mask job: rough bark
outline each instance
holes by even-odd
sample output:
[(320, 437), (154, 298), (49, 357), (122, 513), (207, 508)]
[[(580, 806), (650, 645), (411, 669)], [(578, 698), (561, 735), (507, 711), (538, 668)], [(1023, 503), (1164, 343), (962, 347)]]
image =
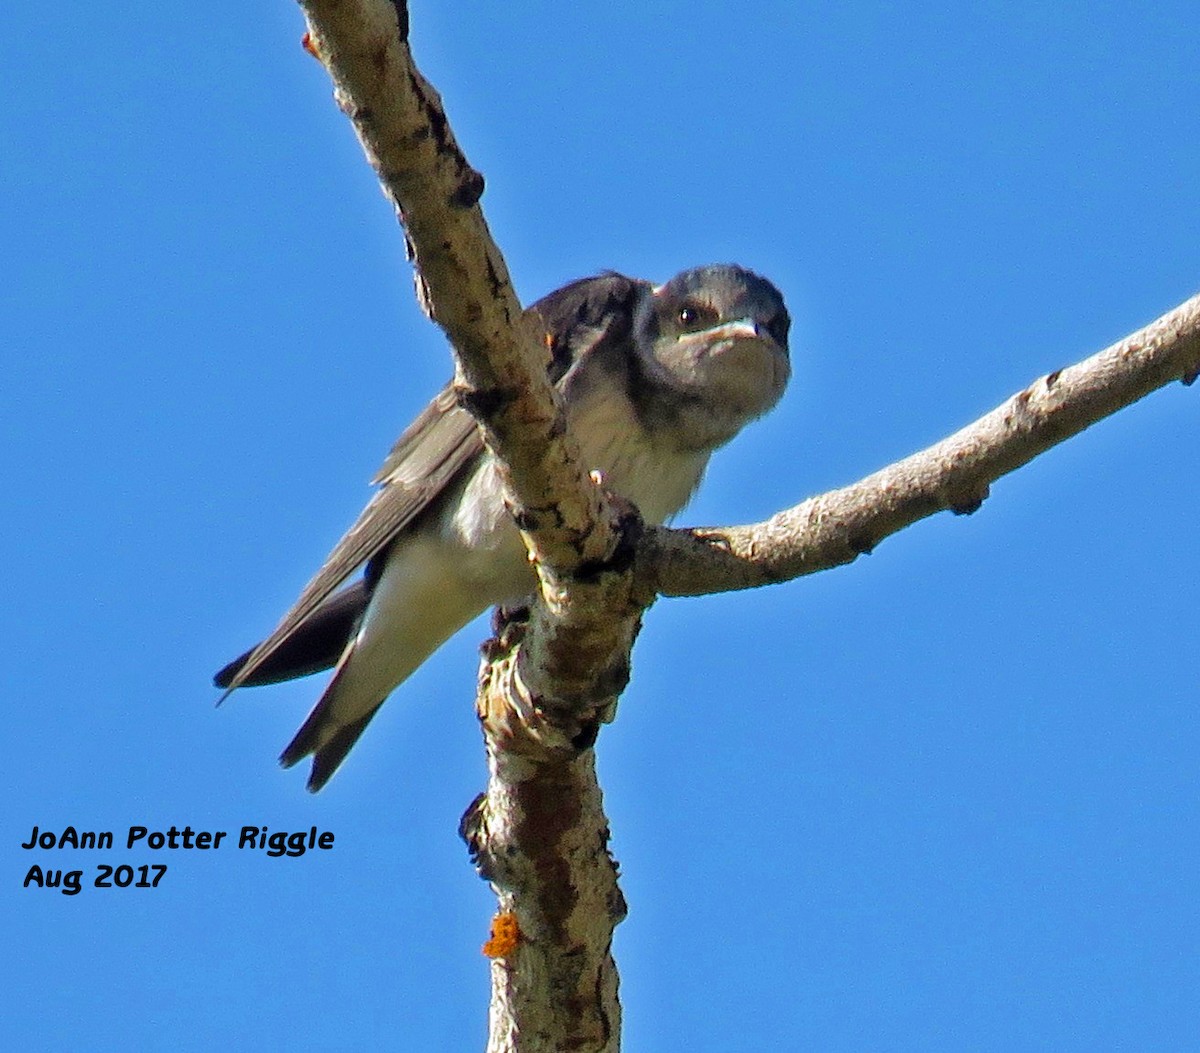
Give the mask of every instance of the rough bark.
[(484, 181), (465, 160), (450, 129), (439, 96), (415, 67), (408, 45), (406, 7), (383, 0), (301, 0), (309, 25), (306, 47), (330, 70), (338, 103), (352, 122), (366, 153), (404, 225), (420, 300), (427, 314), (445, 330), (455, 350), (457, 394), (479, 422), (485, 439), (505, 466), (510, 505), (537, 568), (541, 593), (528, 622), (513, 622), (494, 644), (477, 702), (489, 758), (488, 790), (464, 818), (463, 831), (483, 873), (494, 883), (503, 910), (517, 918), (519, 937), (508, 953), (494, 958), (489, 1050), (617, 1050), (621, 1038), (616, 969), (609, 950), (613, 928), (624, 912), (607, 846), (607, 827), (590, 747), (600, 722), (610, 717), (627, 677), (628, 654), (651, 594), (635, 597), (632, 544), (640, 532), (637, 516), (610, 502), (581, 466), (547, 377), (548, 351), (525, 326), (504, 265), (478, 207)]
[(696, 595), (741, 589), (788, 580), (847, 563), (870, 551), (887, 536), (937, 511), (974, 512), (989, 494), (990, 484), (1066, 439), (1176, 379), (1190, 384), (1200, 371), (1200, 293), (1142, 329), (1081, 362), (1042, 377), (981, 418), (943, 440), (848, 487), (815, 496), (760, 523), (746, 526), (684, 530), (649, 528), (638, 553), (639, 565), (654, 590), (663, 595)]

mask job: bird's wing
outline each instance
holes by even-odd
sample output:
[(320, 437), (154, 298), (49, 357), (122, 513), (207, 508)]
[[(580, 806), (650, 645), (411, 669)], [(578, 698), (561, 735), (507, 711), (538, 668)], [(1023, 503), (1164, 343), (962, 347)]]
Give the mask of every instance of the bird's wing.
[[(267, 685), (308, 675), (334, 666), (343, 654), (347, 643), (357, 630), (370, 598), (367, 579), (362, 578), (327, 598), (285, 641), (275, 647), (271, 654), (258, 662), (256, 670), (242, 683), (243, 687)], [(227, 689), (257, 649), (255, 645), (217, 672), (213, 677), (216, 687)]]
[[(459, 406), (449, 385), (439, 393), (397, 440), (373, 482), (381, 485), (356, 522), (341, 539), (272, 633), (245, 656), (239, 668), (233, 663), (217, 675), (225, 680), (221, 701), (238, 688), (247, 684), (315, 613), (325, 600), (358, 568), (378, 554), (442, 494), (469, 462), (484, 450), (475, 420)], [(529, 309), (541, 319), (551, 357), (549, 369), (552, 382), (559, 383), (581, 356), (628, 339), (635, 297), (650, 284), (611, 272), (574, 282), (544, 297)]]
[(652, 288), (651, 283), (610, 272), (573, 282), (544, 297), (529, 309), (540, 316), (551, 354), (550, 376), (553, 383), (560, 384), (572, 365), (604, 346), (617, 346), (629, 339), (636, 299), (645, 290)]
[(355, 570), (381, 551), (444, 491), (456, 476), (484, 448), (474, 419), (456, 403), (452, 390), (448, 386), (422, 411), (396, 443), (375, 481), (382, 484), (351, 528), (345, 534), (273, 632), (251, 652), (226, 686), (225, 697), (252, 678), (258, 669), (273, 656)]

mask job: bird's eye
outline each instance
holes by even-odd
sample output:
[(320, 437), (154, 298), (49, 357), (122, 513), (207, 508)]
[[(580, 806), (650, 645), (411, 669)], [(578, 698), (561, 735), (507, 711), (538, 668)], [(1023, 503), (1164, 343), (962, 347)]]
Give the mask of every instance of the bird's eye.
[(693, 332), (706, 327), (714, 322), (714, 312), (705, 305), (691, 303), (683, 305), (678, 311), (677, 319), (680, 326), (684, 331)]

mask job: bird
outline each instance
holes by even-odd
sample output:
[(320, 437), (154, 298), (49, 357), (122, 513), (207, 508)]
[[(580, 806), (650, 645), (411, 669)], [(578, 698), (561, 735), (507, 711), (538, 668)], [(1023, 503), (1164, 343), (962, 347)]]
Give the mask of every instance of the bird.
[[(475, 421), (446, 386), (399, 437), (373, 481), (375, 494), (269, 637), (214, 674), (223, 701), (237, 688), (275, 683), (334, 668), (332, 679), (279, 759), (284, 768), (313, 757), (306, 789), (316, 793), (329, 781), (383, 703), (444, 641), (489, 607), (517, 605), (536, 590), (535, 579), (516, 525), (506, 509), (498, 464), (485, 447)], [(635, 505), (646, 522), (664, 523), (684, 507), (700, 483), (711, 454), (780, 400), (790, 376), (789, 315), (781, 292), (765, 278), (736, 264), (689, 268), (661, 285), (609, 271), (569, 283), (528, 307), (542, 328), (549, 353), (548, 369), (584, 462), (610, 492)]]

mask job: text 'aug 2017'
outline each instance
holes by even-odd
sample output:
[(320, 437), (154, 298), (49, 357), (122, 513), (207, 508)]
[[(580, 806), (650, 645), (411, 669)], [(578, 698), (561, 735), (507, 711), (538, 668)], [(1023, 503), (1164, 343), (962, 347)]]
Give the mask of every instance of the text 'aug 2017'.
[[(214, 851), (235, 843), (227, 830), (195, 830), (189, 825), (158, 830), (131, 824), (119, 842), (112, 830), (79, 829), (71, 825), (56, 829), (44, 829), (34, 824), (29, 838), (19, 844), (22, 849), (49, 851), (57, 850), (194, 851)], [(333, 848), (335, 837), (332, 831), (321, 831), (314, 826), (305, 831), (271, 831), (268, 826), (250, 825), (240, 827), (236, 835), (236, 849), (260, 851), (268, 857), (300, 857), (311, 851), (327, 851)], [(136, 865), (98, 863), (92, 887), (104, 889), (117, 888), (157, 888), (167, 871), (167, 865), (160, 863)], [(66, 895), (76, 895), (84, 886), (83, 869), (50, 868), (36, 862), (26, 872), (23, 888), (57, 889)]]

